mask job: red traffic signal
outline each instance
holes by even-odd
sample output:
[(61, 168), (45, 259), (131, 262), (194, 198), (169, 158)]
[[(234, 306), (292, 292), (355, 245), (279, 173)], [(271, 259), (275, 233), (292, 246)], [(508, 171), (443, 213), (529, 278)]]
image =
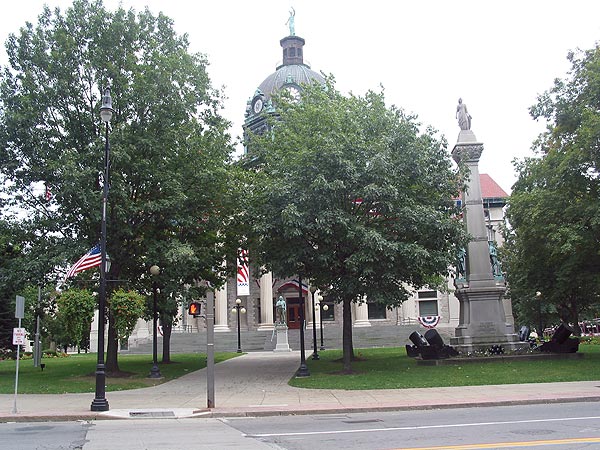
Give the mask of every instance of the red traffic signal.
[(196, 317), (200, 316), (201, 312), (201, 304), (198, 302), (191, 302), (188, 308), (188, 314), (194, 317)]

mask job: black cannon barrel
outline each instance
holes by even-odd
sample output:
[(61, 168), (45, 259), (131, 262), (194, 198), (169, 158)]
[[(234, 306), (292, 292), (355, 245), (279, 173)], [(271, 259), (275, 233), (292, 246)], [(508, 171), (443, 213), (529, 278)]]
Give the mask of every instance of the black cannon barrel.
[(421, 348), (427, 346), (427, 341), (419, 332), (415, 331), (408, 336), (410, 340), (416, 347)]
[(561, 324), (556, 330), (551, 338), (552, 342), (555, 342), (559, 344), (563, 344), (570, 336), (574, 332), (573, 328), (569, 325), (562, 322)]
[(435, 347), (438, 348), (442, 348), (444, 347), (444, 343), (442, 338), (437, 331), (438, 330), (433, 329), (429, 329), (425, 334), (425, 338), (430, 345)]

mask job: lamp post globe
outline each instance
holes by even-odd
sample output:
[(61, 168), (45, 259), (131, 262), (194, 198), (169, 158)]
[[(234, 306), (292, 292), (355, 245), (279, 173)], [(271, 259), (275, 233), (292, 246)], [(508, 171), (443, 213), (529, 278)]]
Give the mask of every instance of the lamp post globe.
[(106, 398), (105, 381), (106, 380), (104, 351), (105, 343), (104, 337), (105, 331), (105, 315), (107, 290), (106, 286), (107, 258), (106, 246), (107, 236), (106, 218), (109, 187), (108, 185), (110, 164), (109, 163), (110, 154), (109, 131), (109, 125), (113, 114), (112, 101), (110, 93), (110, 88), (106, 87), (103, 93), (100, 115), (101, 119), (105, 124), (105, 137), (104, 162), (101, 231), (101, 253), (100, 276), (98, 327), (98, 340), (97, 361), (95, 385), (95, 397), (91, 405), (91, 411), (105, 411), (109, 410), (109, 405)]
[(157, 297), (158, 286), (157, 285), (156, 278), (160, 273), (160, 267), (156, 265), (151, 266), (149, 271), (154, 278), (152, 283), (153, 295), (153, 363), (152, 368), (149, 375), (149, 378), (162, 378), (158, 365), (157, 356), (157, 330), (158, 326)]

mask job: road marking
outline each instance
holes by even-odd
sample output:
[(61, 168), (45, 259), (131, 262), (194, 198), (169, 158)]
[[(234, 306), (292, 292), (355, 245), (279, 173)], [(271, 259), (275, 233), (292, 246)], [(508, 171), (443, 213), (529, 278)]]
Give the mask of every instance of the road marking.
[(270, 433), (260, 434), (244, 434), (243, 436), (252, 438), (267, 437), (302, 436), (314, 435), (335, 434), (366, 433), (373, 432), (396, 431), (417, 430), (434, 429), (490, 426), (517, 424), (544, 423), (551, 422), (581, 421), (582, 420), (599, 420), (600, 416), (590, 416), (588, 417), (554, 418), (546, 419), (537, 419), (491, 422), (467, 423), (457, 424), (435, 425), (412, 426), (400, 427), (378, 428), (343, 430), (315, 431), (309, 432)]
[(579, 443), (595, 443), (600, 442), (600, 438), (573, 438), (571, 439), (546, 440), (511, 442), (504, 442), (484, 444), (454, 445), (446, 446), (399, 448), (392, 450), (471, 450), (484, 449), (505, 448), (528, 447), (534, 446), (563, 445)]

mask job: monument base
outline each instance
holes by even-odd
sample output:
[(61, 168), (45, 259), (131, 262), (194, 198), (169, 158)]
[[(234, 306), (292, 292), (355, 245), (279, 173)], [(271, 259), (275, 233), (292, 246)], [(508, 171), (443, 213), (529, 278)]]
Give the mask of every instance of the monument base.
[(459, 353), (464, 354), (489, 351), (493, 346), (500, 347), (506, 352), (512, 352), (521, 351), (529, 348), (529, 343), (520, 341), (517, 334), (508, 334), (504, 335), (472, 336), (462, 336), (451, 338), (450, 341), (451, 346), (459, 352)]
[(291, 352), (291, 348), (289, 347), (288, 336), (288, 327), (285, 325), (277, 324), (275, 325), (276, 337), (276, 346), (273, 352)]
[(529, 343), (520, 341), (518, 336), (514, 331), (514, 326), (506, 321), (502, 300), (506, 290), (504, 285), (495, 285), (493, 279), (481, 281), (484, 287), (467, 287), (457, 286), (456, 295), (461, 305), (461, 314), (459, 326), (455, 330), (455, 337), (450, 339), (450, 345), (461, 353), (485, 352), (493, 346), (501, 346), (504, 351), (516, 351), (525, 348)]

